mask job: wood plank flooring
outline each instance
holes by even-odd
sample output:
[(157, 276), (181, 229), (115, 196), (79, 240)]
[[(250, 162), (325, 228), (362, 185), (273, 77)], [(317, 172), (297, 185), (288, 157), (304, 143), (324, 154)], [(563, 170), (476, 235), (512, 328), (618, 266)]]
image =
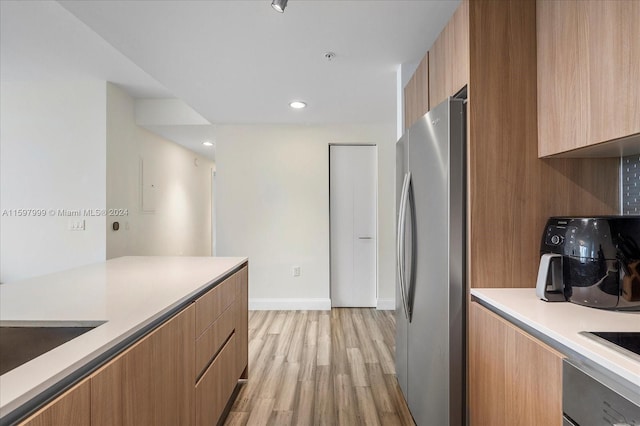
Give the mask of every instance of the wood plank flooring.
[(242, 386), (224, 425), (414, 425), (395, 376), (395, 320), (392, 311), (356, 308), (342, 308), (329, 311), (251, 311), (249, 321), (249, 381)]

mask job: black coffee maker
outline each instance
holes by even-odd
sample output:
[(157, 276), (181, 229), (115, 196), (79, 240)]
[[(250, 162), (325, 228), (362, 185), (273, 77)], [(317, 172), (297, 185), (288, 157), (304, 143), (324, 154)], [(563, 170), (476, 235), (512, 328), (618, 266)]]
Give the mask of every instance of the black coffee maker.
[(640, 216), (606, 216), (602, 217), (553, 217), (549, 219), (542, 236), (540, 252), (541, 258), (536, 289), (537, 297), (547, 301), (567, 301), (591, 307), (620, 310), (640, 310)]

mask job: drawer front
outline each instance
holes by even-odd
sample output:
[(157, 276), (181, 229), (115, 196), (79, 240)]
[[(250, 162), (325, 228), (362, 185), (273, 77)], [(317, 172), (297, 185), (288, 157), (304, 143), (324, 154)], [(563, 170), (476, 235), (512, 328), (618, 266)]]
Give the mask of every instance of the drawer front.
[(209, 363), (218, 352), (227, 339), (233, 333), (235, 325), (234, 323), (236, 312), (236, 302), (234, 302), (214, 321), (196, 341), (196, 351), (195, 376), (197, 379)]
[(234, 334), (196, 385), (196, 426), (209, 426), (217, 424), (220, 417), (229, 399), (233, 392), (238, 380), (235, 363), (236, 355), (236, 338)]
[(195, 303), (196, 309), (196, 332), (195, 336), (198, 337), (224, 312), (229, 305), (234, 302), (235, 298), (237, 274), (234, 274), (212, 289), (204, 295), (197, 299)]

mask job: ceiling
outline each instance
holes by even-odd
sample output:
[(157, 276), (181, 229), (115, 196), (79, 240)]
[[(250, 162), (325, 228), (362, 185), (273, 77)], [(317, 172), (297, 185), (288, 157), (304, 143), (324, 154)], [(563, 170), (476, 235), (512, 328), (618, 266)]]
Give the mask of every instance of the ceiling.
[[(459, 1), (408, 0), (290, 0), (284, 15), (270, 8), (270, 0), (152, 1), (2, 1), (1, 6), (0, 69), (2, 80), (98, 78), (117, 83), (137, 98), (180, 98), (212, 124), (291, 124), (394, 123), (396, 118), (396, 72), (400, 64), (415, 64), (421, 59), (458, 5)], [(287, 104), (294, 99), (309, 103), (305, 110), (292, 110)], [(170, 138), (180, 143), (180, 131), (173, 126)], [(329, 62), (324, 55), (330, 50), (336, 57)], [(193, 138), (193, 129), (186, 131)]]

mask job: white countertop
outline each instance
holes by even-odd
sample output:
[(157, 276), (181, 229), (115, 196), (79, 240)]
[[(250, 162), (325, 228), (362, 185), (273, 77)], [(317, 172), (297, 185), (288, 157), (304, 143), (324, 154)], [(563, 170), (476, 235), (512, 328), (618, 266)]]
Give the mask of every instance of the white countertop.
[(105, 322), (94, 329), (0, 376), (0, 418), (66, 377), (191, 298), (245, 262), (247, 258), (183, 257), (123, 257), (75, 269), (26, 280), (0, 285), (0, 325), (36, 325), (40, 322), (53, 322), (62, 324), (89, 325)]
[(609, 311), (582, 306), (567, 302), (545, 302), (538, 299), (533, 288), (493, 288), (489, 289), (471, 289), (471, 295), (508, 316), (519, 321), (550, 339), (571, 350), (600, 367), (619, 376), (640, 388), (640, 362), (588, 337), (578, 334), (582, 331), (640, 332), (640, 312)]

